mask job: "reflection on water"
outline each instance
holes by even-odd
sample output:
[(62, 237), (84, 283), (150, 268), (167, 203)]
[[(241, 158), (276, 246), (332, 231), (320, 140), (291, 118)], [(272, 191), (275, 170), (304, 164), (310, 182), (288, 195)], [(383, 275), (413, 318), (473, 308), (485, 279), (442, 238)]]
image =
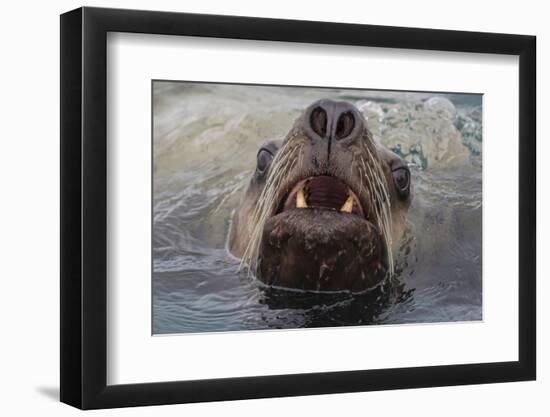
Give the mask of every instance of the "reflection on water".
[[(313, 89), (161, 82), (155, 82), (153, 88), (154, 135), (153, 260), (153, 330), (154, 334), (258, 329), (478, 320), (482, 319), (481, 238), (482, 213), (481, 194), (482, 177), (481, 166), (481, 95), (388, 92), (357, 90)], [(349, 100), (363, 112), (375, 137), (409, 161), (413, 174), (414, 198), (408, 214), (408, 227), (402, 242), (396, 268), (398, 284), (393, 289), (381, 288), (362, 295), (341, 294), (323, 295), (268, 289), (245, 273), (237, 271), (239, 262), (227, 252), (225, 246), (231, 215), (255, 167), (255, 158), (259, 145), (267, 140), (283, 137), (301, 111), (319, 97)]]

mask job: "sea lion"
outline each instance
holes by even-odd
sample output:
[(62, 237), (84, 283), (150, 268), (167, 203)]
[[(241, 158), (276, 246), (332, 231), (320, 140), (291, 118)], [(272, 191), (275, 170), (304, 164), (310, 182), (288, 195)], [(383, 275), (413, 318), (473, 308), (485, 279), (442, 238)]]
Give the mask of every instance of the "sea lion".
[(347, 102), (324, 99), (313, 103), (298, 117), (290, 131), (283, 140), (270, 141), (262, 145), (257, 154), (256, 167), (247, 189), (233, 215), (228, 244), (230, 252), (241, 260), (258, 279), (270, 286), (319, 292), (347, 291), (362, 292), (376, 287), (392, 275), (395, 255), (405, 224), (405, 216), (412, 199), (411, 174), (406, 162), (381, 144), (375, 142), (365, 119), (356, 107)]

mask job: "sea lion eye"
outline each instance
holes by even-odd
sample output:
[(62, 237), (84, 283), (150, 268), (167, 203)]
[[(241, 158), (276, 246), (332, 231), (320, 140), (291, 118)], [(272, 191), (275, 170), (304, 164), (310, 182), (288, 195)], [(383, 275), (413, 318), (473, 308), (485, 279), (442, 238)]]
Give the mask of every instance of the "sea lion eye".
[(264, 173), (271, 162), (273, 158), (273, 154), (263, 147), (258, 153), (257, 158), (257, 170), (260, 174)]
[(408, 168), (404, 167), (400, 167), (393, 170), (392, 173), (395, 185), (399, 195), (401, 198), (405, 198), (408, 196), (410, 189), (410, 172)]

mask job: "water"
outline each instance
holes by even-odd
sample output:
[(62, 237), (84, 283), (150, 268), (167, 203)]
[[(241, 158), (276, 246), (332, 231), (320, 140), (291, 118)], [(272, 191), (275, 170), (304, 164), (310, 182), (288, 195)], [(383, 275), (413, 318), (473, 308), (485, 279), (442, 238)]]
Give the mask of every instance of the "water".
[[(481, 95), (417, 93), (357, 90), (313, 89), (162, 82), (155, 82), (153, 88), (154, 135), (153, 258), (153, 330), (154, 334), (353, 325), (482, 320), (481, 234), (482, 219), (481, 122)], [(268, 289), (244, 272), (238, 272), (239, 261), (226, 252), (226, 242), (231, 215), (254, 170), (257, 150), (261, 143), (285, 135), (300, 112), (319, 97), (349, 100), (363, 112), (375, 137), (407, 159), (412, 168), (414, 198), (408, 214), (408, 225), (397, 260), (397, 275), (400, 291), (397, 301), (390, 302), (383, 293), (320, 295)]]

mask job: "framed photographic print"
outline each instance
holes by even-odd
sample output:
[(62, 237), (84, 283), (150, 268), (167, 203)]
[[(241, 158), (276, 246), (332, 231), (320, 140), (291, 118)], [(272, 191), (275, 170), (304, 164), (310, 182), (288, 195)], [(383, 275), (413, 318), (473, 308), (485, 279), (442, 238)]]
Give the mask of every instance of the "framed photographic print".
[(530, 36), (145, 11), (82, 8), (61, 15), (61, 401), (85, 409), (531, 380), (536, 376), (535, 238), (535, 38)]

